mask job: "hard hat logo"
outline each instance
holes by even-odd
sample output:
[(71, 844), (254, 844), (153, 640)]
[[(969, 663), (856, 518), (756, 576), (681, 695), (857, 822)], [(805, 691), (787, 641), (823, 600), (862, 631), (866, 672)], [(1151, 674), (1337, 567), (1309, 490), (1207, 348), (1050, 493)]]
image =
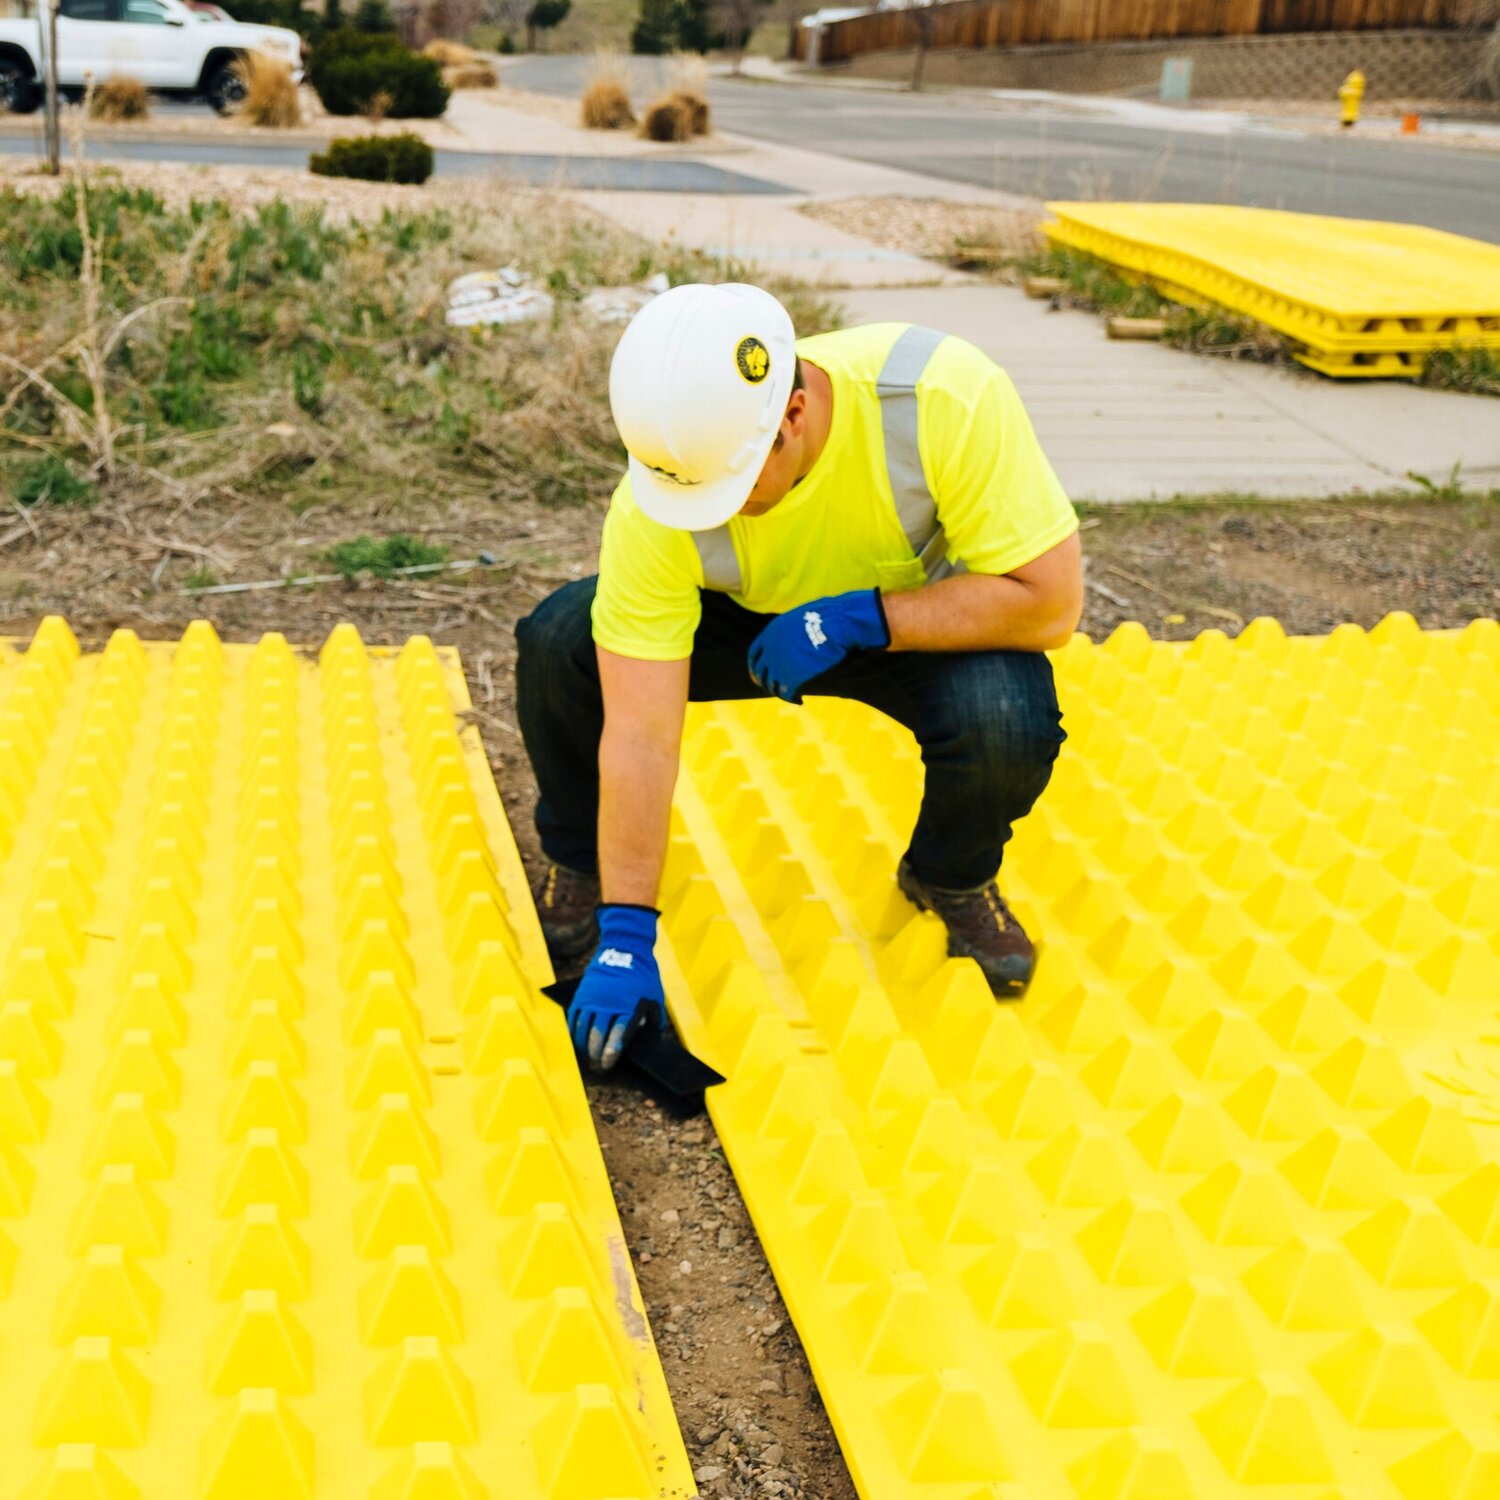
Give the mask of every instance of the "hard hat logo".
[(736, 351), (736, 362), (741, 376), (750, 384), (760, 384), (770, 372), (770, 355), (764, 343), (754, 337), (746, 337), (740, 341)]
[(655, 473), (673, 484), (685, 487), (692, 487), (702, 482), (700, 480), (683, 476), (658, 465), (648, 464), (645, 466)]

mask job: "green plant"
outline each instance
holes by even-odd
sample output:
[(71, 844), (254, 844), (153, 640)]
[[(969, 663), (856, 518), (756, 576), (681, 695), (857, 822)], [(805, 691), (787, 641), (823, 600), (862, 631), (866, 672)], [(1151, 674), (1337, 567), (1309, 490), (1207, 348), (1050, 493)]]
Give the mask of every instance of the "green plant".
[(334, 138), (326, 152), (313, 154), (309, 164), (310, 170), (317, 175), (416, 185), (425, 182), (433, 170), (433, 152), (431, 147), (413, 133), (386, 137)]
[(1127, 278), (1115, 268), (1096, 258), (1068, 248), (1052, 246), (1039, 254), (1023, 258), (1020, 268), (1026, 276), (1060, 278), (1066, 285), (1060, 299), (1069, 304), (1112, 315), (1135, 317), (1159, 316), (1168, 305), (1167, 301), (1147, 283)]
[(307, 76), (327, 111), (338, 116), (367, 113), (382, 94), (388, 99), (382, 112), (392, 118), (438, 118), (445, 111), (450, 95), (437, 60), (411, 52), (393, 34), (364, 32), (345, 26), (327, 33), (310, 49)]
[(1460, 476), (1462, 461), (1455, 461), (1446, 480), (1439, 482), (1413, 471), (1408, 471), (1407, 477), (1435, 500), (1450, 502), (1459, 502), (1465, 499), (1466, 492)]
[(1429, 355), (1423, 369), (1421, 384), (1431, 387), (1481, 395), (1500, 396), (1500, 350), (1478, 347), (1458, 347), (1436, 350)]
[(334, 545), (322, 555), (337, 573), (351, 580), (363, 572), (378, 577), (390, 577), (400, 569), (441, 564), (448, 559), (448, 548), (427, 543), (404, 533), (397, 533), (378, 540), (365, 535)]
[(15, 501), (23, 507), (45, 502), (61, 505), (91, 505), (97, 497), (96, 486), (77, 477), (65, 461), (55, 456), (48, 456), (30, 463), (22, 469), (14, 491)]
[(188, 590), (200, 590), (214, 587), (219, 581), (216, 574), (205, 564), (200, 564), (189, 572), (183, 580), (183, 587)]

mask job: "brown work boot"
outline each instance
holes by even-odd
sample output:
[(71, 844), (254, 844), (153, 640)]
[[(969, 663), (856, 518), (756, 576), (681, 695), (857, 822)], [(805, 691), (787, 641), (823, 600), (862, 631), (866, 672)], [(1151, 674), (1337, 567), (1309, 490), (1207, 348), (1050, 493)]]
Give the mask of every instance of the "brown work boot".
[(921, 910), (933, 912), (943, 920), (949, 932), (949, 956), (967, 956), (976, 960), (996, 999), (1016, 999), (1022, 997), (1034, 971), (1035, 953), (1033, 944), (993, 882), (975, 891), (950, 891), (930, 887), (921, 882), (903, 858), (898, 869), (898, 884), (903, 894)]
[(582, 874), (549, 861), (533, 892), (547, 949), (560, 978), (571, 977), (568, 971), (585, 963), (598, 943), (597, 909), (600, 898), (600, 885), (596, 876)]

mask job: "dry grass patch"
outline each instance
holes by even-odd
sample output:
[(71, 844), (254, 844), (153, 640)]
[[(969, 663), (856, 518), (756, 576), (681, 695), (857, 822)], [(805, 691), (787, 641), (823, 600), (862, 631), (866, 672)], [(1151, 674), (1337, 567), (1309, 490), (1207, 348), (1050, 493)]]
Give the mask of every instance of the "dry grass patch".
[(108, 122), (137, 121), (147, 119), (151, 113), (151, 99), (149, 90), (140, 80), (124, 75), (114, 75), (92, 88), (89, 93), (88, 115), (93, 119)]
[(239, 60), (234, 67), (245, 84), (245, 94), (236, 113), (239, 118), (253, 125), (271, 128), (295, 128), (303, 123), (299, 91), (288, 62), (253, 51)]
[(469, 63), (443, 67), (442, 73), (444, 81), (450, 89), (488, 89), (499, 87), (499, 77), (493, 66), (487, 62), (477, 61)]
[(421, 54), (435, 61), (443, 68), (464, 66), (477, 62), (477, 54), (470, 48), (460, 43), (448, 39), (436, 38), (426, 44)]

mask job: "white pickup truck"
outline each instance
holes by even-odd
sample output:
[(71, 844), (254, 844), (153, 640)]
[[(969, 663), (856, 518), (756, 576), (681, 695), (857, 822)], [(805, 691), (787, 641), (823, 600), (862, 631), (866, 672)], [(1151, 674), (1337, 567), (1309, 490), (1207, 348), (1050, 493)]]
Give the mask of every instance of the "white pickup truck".
[[(114, 75), (129, 75), (155, 91), (202, 96), (220, 113), (230, 111), (243, 95), (243, 84), (233, 64), (250, 51), (262, 51), (288, 63), (299, 82), (302, 74), (302, 39), (291, 29), (220, 21), (192, 10), (179, 0), (61, 0), (57, 24), (58, 83), (63, 90), (81, 90), (90, 77), (97, 82)], [(34, 15), (28, 19), (0, 19), (0, 112), (24, 113), (37, 107), (45, 77), (39, 24)]]

